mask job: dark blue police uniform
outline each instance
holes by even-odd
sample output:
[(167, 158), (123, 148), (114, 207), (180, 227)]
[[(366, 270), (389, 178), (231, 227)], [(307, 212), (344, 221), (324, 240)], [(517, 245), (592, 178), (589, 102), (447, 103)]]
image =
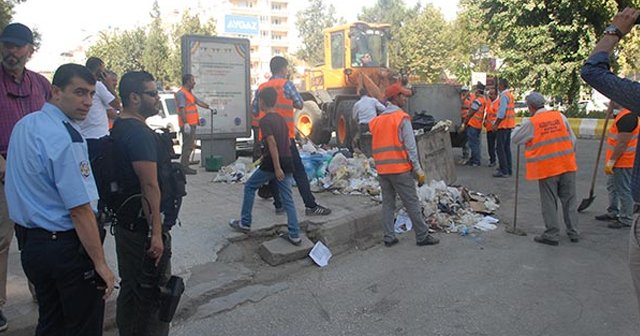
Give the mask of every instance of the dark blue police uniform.
[(98, 196), (87, 153), (87, 146), (79, 132), (78, 126), (54, 105), (46, 103), (40, 111), (28, 114), (14, 126), (9, 145), (5, 189), (10, 217), (16, 224), (16, 231), (22, 246), (21, 259), (26, 275), (35, 286), (39, 307), (39, 318), (36, 335), (101, 335), (104, 312), (103, 290), (97, 290), (92, 262), (83, 250), (70, 215), (70, 209), (90, 203), (95, 212)]

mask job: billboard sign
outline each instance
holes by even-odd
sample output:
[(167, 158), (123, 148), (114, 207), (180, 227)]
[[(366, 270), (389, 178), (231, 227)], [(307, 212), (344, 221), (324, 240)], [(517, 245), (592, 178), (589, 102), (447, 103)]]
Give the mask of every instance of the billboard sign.
[(199, 108), (200, 125), (196, 130), (196, 135), (200, 138), (232, 138), (250, 135), (250, 83), (249, 40), (245, 39), (191, 35), (184, 35), (182, 41), (183, 73), (194, 74), (197, 84), (193, 90), (194, 95), (211, 106), (212, 111)]
[(250, 35), (259, 35), (259, 20), (257, 17), (245, 16), (241, 16), (225, 15), (225, 33), (237, 34)]

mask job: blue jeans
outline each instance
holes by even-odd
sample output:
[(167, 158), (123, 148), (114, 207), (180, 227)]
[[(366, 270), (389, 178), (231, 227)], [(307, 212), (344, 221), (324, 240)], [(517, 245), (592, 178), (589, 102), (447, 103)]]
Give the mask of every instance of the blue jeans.
[(512, 166), (511, 141), (511, 133), (512, 129), (497, 129), (497, 152), (499, 164), (499, 170), (502, 174), (507, 175), (512, 175)]
[[(296, 185), (305, 205), (306, 208), (315, 208), (317, 204), (311, 190), (309, 181), (296, 144), (295, 140), (291, 139), (290, 149), (294, 168), (293, 175)], [(275, 178), (268, 184), (271, 189), (274, 200), (274, 204), (275, 208), (282, 208), (282, 201), (279, 195), (278, 188), (277, 189)]]
[(606, 211), (611, 215), (617, 215), (620, 222), (625, 225), (631, 225), (633, 220), (633, 210), (634, 202), (632, 197), (631, 184), (632, 168), (613, 168), (613, 175), (608, 176), (607, 183), (607, 187), (609, 199), (609, 206)]
[(471, 155), (470, 164), (481, 164), (481, 148), (480, 150), (481, 143), (480, 136), (481, 130), (470, 126), (466, 128), (466, 132), (470, 149), (471, 149)]
[(291, 237), (295, 238), (299, 238), (299, 226), (295, 207), (292, 195), (292, 173), (285, 174), (285, 178), (282, 182), (277, 180), (274, 172), (269, 172), (258, 168), (245, 183), (243, 200), (241, 214), (241, 223), (250, 227), (252, 220), (252, 209), (255, 197), (256, 190), (269, 181), (275, 181), (287, 215), (288, 232)]
[(491, 131), (486, 133), (487, 144), (490, 163), (495, 163), (496, 161), (496, 140), (497, 134), (495, 131)]

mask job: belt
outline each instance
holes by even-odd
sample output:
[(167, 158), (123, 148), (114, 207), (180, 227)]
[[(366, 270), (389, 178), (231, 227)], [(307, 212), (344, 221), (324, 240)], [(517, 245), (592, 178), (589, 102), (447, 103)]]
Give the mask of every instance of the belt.
[(73, 240), (71, 239), (77, 240), (78, 238), (77, 234), (75, 230), (64, 231), (60, 232), (51, 232), (43, 229), (37, 228), (25, 228), (26, 235), (25, 239), (39, 239), (62, 240)]

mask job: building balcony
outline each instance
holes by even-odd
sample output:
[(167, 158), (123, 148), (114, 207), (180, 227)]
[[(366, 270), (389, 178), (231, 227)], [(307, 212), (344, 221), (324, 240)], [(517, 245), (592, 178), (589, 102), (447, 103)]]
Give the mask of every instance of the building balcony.
[(270, 28), (272, 31), (285, 32), (289, 32), (291, 29), (289, 25), (285, 23), (280, 23), (282, 24), (272, 24), (271, 23)]

